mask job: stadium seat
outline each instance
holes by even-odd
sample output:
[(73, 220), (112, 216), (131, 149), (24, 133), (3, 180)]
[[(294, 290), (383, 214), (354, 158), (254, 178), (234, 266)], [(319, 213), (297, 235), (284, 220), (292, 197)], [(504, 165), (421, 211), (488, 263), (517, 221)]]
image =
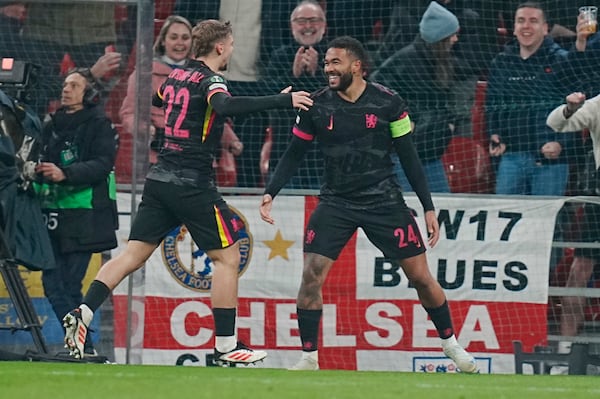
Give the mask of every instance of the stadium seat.
[(115, 21), (120, 22), (127, 20), (128, 16), (128, 12), (127, 7), (126, 5), (115, 5), (115, 12), (114, 17), (115, 15)]
[(487, 81), (479, 80), (476, 85), (473, 105), (471, 111), (472, 137), (453, 137), (442, 158), (444, 166), (452, 193), (493, 193), (495, 183), (488, 148), (488, 139), (485, 123), (485, 98), (487, 87)]
[(169, 16), (173, 14), (175, 4), (176, 0), (155, 0), (154, 27), (154, 37), (157, 37), (161, 27), (165, 21)]
[(474, 139), (469, 137), (454, 137), (451, 141), (442, 157), (442, 162), (444, 166), (452, 193), (493, 193), (494, 187), (494, 182), (489, 153), (487, 149)]
[(172, 14), (175, 4), (176, 0), (155, 0), (155, 19), (165, 19)]
[(60, 75), (62, 76), (66, 76), (68, 72), (76, 67), (76, 66), (71, 57), (69, 53), (65, 53), (62, 60), (60, 64)]

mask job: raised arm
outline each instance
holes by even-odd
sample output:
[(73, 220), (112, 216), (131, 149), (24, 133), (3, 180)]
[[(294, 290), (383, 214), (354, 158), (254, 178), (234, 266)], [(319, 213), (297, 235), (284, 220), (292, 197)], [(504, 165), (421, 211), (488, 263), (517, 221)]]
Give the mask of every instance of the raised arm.
[(600, 111), (600, 98), (598, 96), (586, 101), (584, 94), (579, 92), (570, 93), (566, 98), (566, 103), (557, 107), (548, 115), (546, 124), (556, 132), (569, 132), (578, 131), (587, 128), (594, 131), (598, 131), (600, 126)]

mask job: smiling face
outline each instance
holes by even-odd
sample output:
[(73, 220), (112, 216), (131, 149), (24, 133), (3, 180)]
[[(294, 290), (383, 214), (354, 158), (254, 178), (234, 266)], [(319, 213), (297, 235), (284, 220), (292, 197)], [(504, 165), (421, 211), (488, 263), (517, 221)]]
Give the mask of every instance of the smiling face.
[(328, 84), (331, 89), (335, 91), (344, 91), (348, 89), (353, 82), (354, 75), (360, 70), (360, 61), (345, 49), (331, 47), (327, 50), (324, 62), (324, 72), (328, 79)]
[(526, 7), (517, 10), (515, 15), (514, 32), (522, 50), (530, 54), (536, 51), (541, 45), (545, 37), (548, 33), (548, 25), (544, 17), (543, 11), (539, 9)]
[(322, 9), (317, 5), (309, 3), (305, 3), (298, 6), (291, 14), (291, 26), (292, 34), (297, 43), (304, 46), (313, 46), (321, 41), (325, 33), (326, 27), (325, 15)]
[(165, 37), (164, 41), (165, 55), (175, 61), (180, 61), (188, 57), (191, 46), (191, 31), (187, 26), (181, 23), (173, 23), (169, 28)]

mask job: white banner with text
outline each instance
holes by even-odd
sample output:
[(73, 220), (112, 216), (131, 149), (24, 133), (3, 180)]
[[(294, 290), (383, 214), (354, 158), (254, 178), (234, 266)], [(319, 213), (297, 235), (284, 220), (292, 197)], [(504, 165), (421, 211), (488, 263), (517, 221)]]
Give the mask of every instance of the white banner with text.
[[(513, 200), (482, 196), (449, 196), (434, 196), (441, 234), (439, 243), (426, 251), (430, 269), (444, 289), (450, 304), (455, 329), (459, 342), (474, 354), (483, 373), (514, 373), (512, 340), (521, 340), (526, 351), (546, 342), (549, 262), (556, 215), (565, 201), (558, 199), (539, 199)], [(384, 257), (359, 228), (331, 269), (323, 290), (324, 305), (319, 354), (321, 369), (389, 370), (394, 371), (451, 372), (455, 370), (453, 363), (442, 354), (437, 333), (398, 263)], [(144, 271), (132, 279), (134, 296), (131, 319), (128, 324), (128, 279), (114, 291), (115, 342), (117, 361), (125, 359), (127, 325), (131, 325), (132, 344), (138, 357), (132, 360), (146, 364), (183, 364), (204, 366), (206, 354), (212, 353), (213, 333), (210, 294), (212, 263), (205, 253), (193, 243), (185, 227), (181, 226), (170, 232), (146, 264)], [(274, 226), (261, 222), (258, 210), (260, 196), (225, 196), (241, 226), (241, 254), (238, 317), (238, 337), (250, 347), (268, 350), (269, 356), (259, 367), (289, 367), (298, 360), (300, 343), (297, 328), (295, 299), (303, 267), (302, 243), (305, 223), (318, 201), (316, 197), (278, 196), (273, 207)], [(422, 209), (416, 197), (409, 194), (406, 198), (407, 204), (416, 211), (421, 232), (425, 232)], [(130, 221), (126, 215), (121, 218), (121, 245), (125, 245)], [(129, 195), (120, 194), (121, 213), (128, 208)]]

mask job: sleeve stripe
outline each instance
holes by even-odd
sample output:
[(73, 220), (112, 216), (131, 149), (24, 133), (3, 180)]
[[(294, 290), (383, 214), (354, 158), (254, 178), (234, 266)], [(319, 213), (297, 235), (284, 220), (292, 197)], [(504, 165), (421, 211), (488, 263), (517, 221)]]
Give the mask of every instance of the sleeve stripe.
[(162, 100), (163, 100), (163, 96), (160, 89), (161, 89), (160, 87), (158, 88), (156, 93), (158, 97)]
[(407, 112), (404, 112), (399, 118), (399, 119), (390, 123), (390, 129), (392, 138), (397, 138), (405, 135), (411, 132), (411, 125), (410, 118)]
[(213, 90), (208, 93), (207, 98), (207, 102), (210, 102), (211, 97), (215, 94), (219, 92), (221, 92), (226, 94), (229, 96), (231, 96), (231, 94), (226, 90), (219, 88), (214, 90)]
[(210, 85), (209, 84), (208, 90), (209, 92), (214, 90), (218, 88), (219, 88), (223, 89), (227, 91), (228, 90), (227, 85), (226, 85), (223, 83), (214, 83)]
[(313, 135), (311, 135), (300, 130), (298, 127), (294, 126), (292, 130), (292, 132), (293, 134), (301, 139), (308, 141), (312, 141), (313, 139)]

